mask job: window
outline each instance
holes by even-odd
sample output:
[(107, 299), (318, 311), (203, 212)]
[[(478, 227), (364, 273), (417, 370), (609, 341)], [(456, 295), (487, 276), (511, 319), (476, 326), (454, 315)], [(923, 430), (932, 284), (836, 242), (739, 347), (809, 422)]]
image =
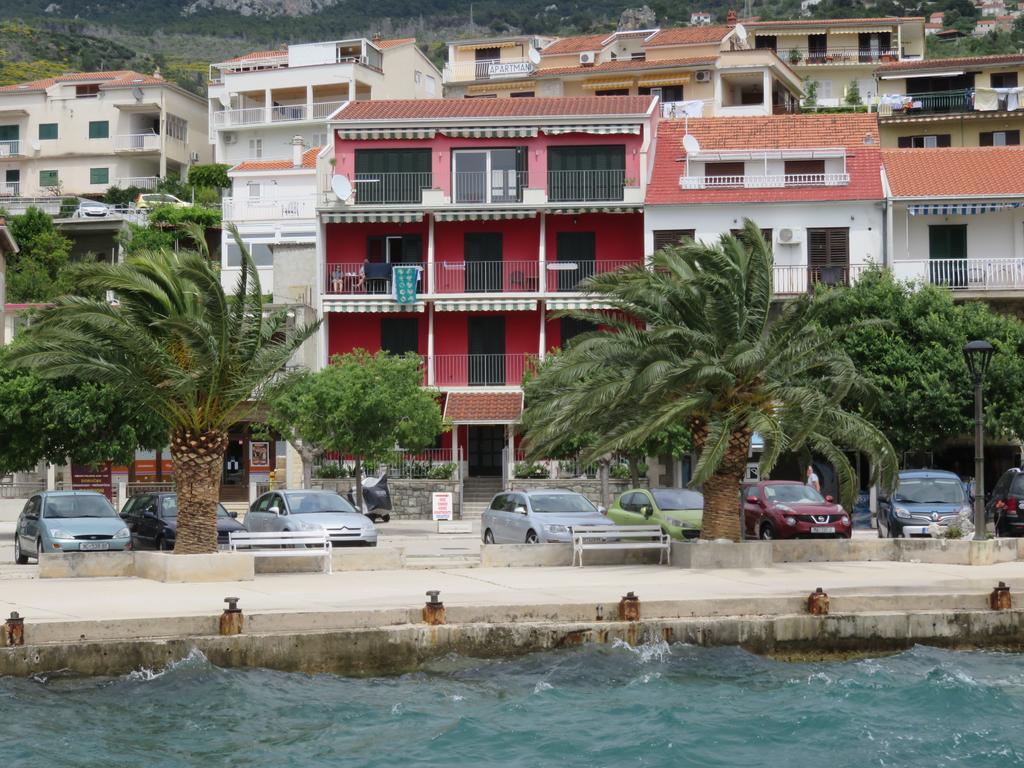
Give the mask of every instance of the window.
[(951, 146), (951, 134), (940, 134), (938, 135), (928, 135), (906, 136), (898, 138), (898, 148), (926, 148), (947, 147)]
[(432, 97), (436, 95), (436, 79), (432, 76), (427, 74), (426, 79), (425, 90), (427, 97)]
[[(273, 251), (269, 245), (261, 243), (246, 243), (250, 253), (257, 267), (269, 267), (273, 265)], [(241, 254), (237, 244), (233, 242), (229, 242), (226, 247), (225, 251), (226, 257), (226, 263), (228, 267), (240, 267), (241, 263)]]
[(744, 162), (709, 162), (704, 165), (704, 174), (707, 186), (722, 187), (740, 187), (744, 185), (745, 166)]
[(248, 197), (251, 199), (259, 199), (261, 196), (261, 184), (258, 182), (248, 182), (247, 185)]
[(566, 317), (560, 319), (560, 345), (563, 350), (576, 337), (582, 334), (598, 330), (598, 327), (589, 321)]
[(188, 124), (187, 120), (178, 116), (168, 113), (166, 117), (166, 133), (168, 137), (182, 142), (186, 142), (188, 137)]
[(777, 37), (773, 35), (758, 35), (755, 39), (755, 49), (768, 49), (773, 51), (777, 51)]
[(75, 93), (76, 98), (94, 98), (99, 96), (99, 84), (93, 84), (82, 84), (76, 86)]
[(991, 88), (1014, 88), (1018, 87), (1018, 72), (1005, 72), (1003, 73), (992, 73), (990, 77)]
[(625, 145), (596, 145), (587, 146), (551, 147), (548, 151), (548, 192), (550, 202), (614, 201), (623, 199), (625, 182)]
[(967, 270), (967, 225), (932, 225), (928, 227), (929, 241), (929, 282), (956, 288), (963, 288), (967, 286), (968, 279)]
[(414, 80), (416, 84), (420, 84), (422, 80), (422, 72), (418, 70), (416, 70), (414, 74)]
[(655, 230), (653, 233), (653, 243), (654, 251), (657, 251), (667, 246), (682, 244), (686, 239), (693, 240), (695, 236), (695, 230), (690, 229), (686, 230), (681, 229), (679, 230)]
[(90, 184), (95, 185), (104, 185), (109, 184), (109, 168), (90, 168)]
[(262, 158), (262, 139), (249, 139), (249, 158), (254, 159)]
[(39, 187), (55, 187), (59, 185), (58, 170), (40, 170), (39, 175)]
[(431, 153), (430, 149), (396, 149), (392, 150), (355, 150), (355, 193), (357, 202), (365, 204), (419, 204), (422, 199), (422, 190), (432, 186)]
[(822, 282), (828, 285), (845, 284), (848, 276), (849, 268), (849, 228), (823, 228), (821, 229), (808, 229), (808, 258), (810, 270), (810, 283)]
[(91, 139), (105, 139), (109, 138), (109, 121), (90, 121), (88, 136)]
[(630, 88), (617, 88), (615, 89), (607, 89), (594, 91), (596, 96), (630, 96)]
[[(770, 248), (772, 243), (773, 230), (770, 228), (762, 228), (760, 231), (763, 238)], [(737, 237), (743, 230), (741, 229), (730, 229), (730, 234)]]
[(979, 138), (979, 142), (980, 146), (1015, 146), (1020, 144), (1020, 130), (1011, 130), (1007, 131), (981, 132)]
[(527, 152), (525, 147), (503, 149), (481, 150), (457, 150), (453, 152), (454, 201), (461, 204), (512, 203), (521, 201), (522, 188), (526, 184)]
[(312, 146), (317, 147), (324, 147), (327, 143), (327, 132), (316, 132), (312, 134)]
[(528, 92), (514, 92), (510, 94), (510, 98), (531, 98), (535, 96), (535, 92), (530, 91)]
[(787, 160), (784, 164), (784, 172), (786, 176), (797, 175), (823, 175), (825, 172), (825, 160)]
[(39, 140), (58, 140), (58, 123), (46, 123), (38, 125), (38, 136)]
[(652, 87), (642, 87), (638, 88), (638, 95), (658, 95), (662, 102), (674, 102), (684, 100), (684, 93), (682, 85), (668, 85), (670, 86)]
[(418, 318), (382, 318), (381, 322), (381, 350), (394, 355), (403, 355), (409, 353), (418, 353), (419, 343), (419, 337)]

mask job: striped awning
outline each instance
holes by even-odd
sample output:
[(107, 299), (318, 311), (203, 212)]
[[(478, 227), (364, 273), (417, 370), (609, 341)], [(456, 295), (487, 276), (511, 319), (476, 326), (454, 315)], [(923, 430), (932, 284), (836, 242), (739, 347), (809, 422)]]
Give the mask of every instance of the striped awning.
[(593, 90), (616, 89), (633, 87), (634, 79), (606, 81), (592, 81), (584, 82), (579, 86), (585, 90)]
[(365, 212), (327, 213), (323, 214), (325, 223), (415, 223), (421, 221), (423, 217), (423, 212)]
[[(487, 93), (495, 91), (514, 90), (529, 90), (536, 87), (536, 80), (517, 80), (511, 76), (508, 80), (496, 81), (489, 81), (483, 84), (469, 86), (469, 93)], [(534, 77), (533, 72), (529, 75), (523, 75), (526, 77)]]
[(468, 311), (532, 311), (537, 309), (537, 300), (523, 299), (506, 299), (497, 297), (489, 298), (437, 300), (434, 305), (436, 311), (445, 312)]
[(836, 35), (851, 35), (865, 33), (891, 33), (896, 25), (889, 25), (891, 26), (875, 27), (859, 27), (847, 29), (838, 29), (834, 28), (831, 30), (831, 34)]
[(440, 211), (434, 214), (435, 221), (445, 222), (450, 221), (485, 221), (519, 219), (528, 219), (536, 217), (536, 210), (511, 209), (505, 209), (485, 210)]
[(535, 127), (519, 126), (482, 126), (478, 127), (452, 128), (441, 129), (441, 135), (457, 138), (532, 138), (537, 136), (539, 130)]
[(598, 211), (605, 213), (619, 214), (620, 213), (636, 213), (639, 209), (639, 205), (633, 206), (629, 206), (617, 205), (613, 203), (596, 203), (588, 206), (580, 206), (568, 208), (559, 208), (547, 210), (547, 213), (554, 215), (573, 215)]
[(596, 135), (623, 134), (632, 134), (636, 135), (640, 133), (641, 129), (639, 125), (591, 125), (572, 125), (545, 127), (541, 129), (545, 134), (552, 135), (559, 135), (571, 133), (578, 133)]
[(338, 138), (344, 140), (370, 140), (393, 139), (419, 139), (426, 140), (435, 138), (435, 130), (426, 128), (369, 128), (365, 129), (337, 129)]
[(349, 313), (383, 313), (416, 312), (421, 313), (425, 311), (425, 302), (419, 302), (404, 305), (398, 304), (387, 296), (377, 299), (361, 300), (324, 298), (324, 312)]
[(611, 305), (595, 299), (581, 298), (555, 298), (547, 300), (546, 305), (547, 309), (552, 310), (600, 309), (612, 309)]
[(691, 78), (690, 74), (678, 74), (658, 77), (643, 78), (637, 81), (638, 86), (647, 87), (654, 87), (675, 85), (686, 84), (690, 82)]
[(810, 34), (827, 34), (828, 30), (823, 28), (813, 29), (790, 30), (777, 30), (756, 31), (754, 37), (804, 37)]
[[(502, 49), (507, 48), (518, 47), (522, 45), (522, 41), (505, 41), (497, 42), (488, 41), (484, 42), (471, 44), (456, 44), (456, 47), (461, 50), (476, 50), (496, 48)], [(456, 62), (460, 64), (465, 62)]]
[(971, 202), (909, 205), (907, 209), (910, 216), (932, 215), (942, 216), (955, 215), (975, 215), (996, 212), (1024, 207), (1024, 201), (1014, 201), (1012, 202)]

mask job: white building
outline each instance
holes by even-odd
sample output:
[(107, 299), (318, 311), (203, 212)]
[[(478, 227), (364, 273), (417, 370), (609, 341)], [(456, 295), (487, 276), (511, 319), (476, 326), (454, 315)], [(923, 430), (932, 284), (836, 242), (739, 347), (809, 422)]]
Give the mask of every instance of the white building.
[(698, 12), (692, 12), (691, 17), (690, 24), (694, 26), (701, 25), (709, 25), (713, 23), (713, 17), (711, 13), (704, 11), (700, 11)]
[(191, 164), (211, 161), (206, 129), (207, 121), (203, 100), (156, 75), (150, 76), (131, 71), (74, 73), (0, 88), (0, 200), (4, 196), (36, 197), (63, 194), (103, 193), (111, 186), (154, 188), (158, 180), (170, 174), (185, 177)]

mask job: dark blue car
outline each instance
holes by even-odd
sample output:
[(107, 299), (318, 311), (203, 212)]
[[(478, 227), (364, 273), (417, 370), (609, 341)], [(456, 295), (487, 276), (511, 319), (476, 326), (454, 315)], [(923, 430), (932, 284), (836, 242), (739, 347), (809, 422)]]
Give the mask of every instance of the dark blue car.
[[(176, 536), (177, 512), (177, 499), (175, 493), (168, 492), (136, 495), (127, 501), (120, 515), (131, 532), (134, 545), (137, 549), (173, 550)], [(235, 519), (235, 514), (228, 511), (219, 503), (217, 509), (217, 523), (218, 545), (228, 545), (228, 533), (247, 529)]]

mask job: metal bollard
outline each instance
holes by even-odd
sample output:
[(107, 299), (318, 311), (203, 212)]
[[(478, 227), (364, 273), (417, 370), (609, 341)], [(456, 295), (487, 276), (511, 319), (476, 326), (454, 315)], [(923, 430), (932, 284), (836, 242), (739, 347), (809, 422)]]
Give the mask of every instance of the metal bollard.
[(619, 621), (640, 621), (640, 601), (633, 591), (629, 591), (619, 602), (618, 607)]
[(1009, 586), (1004, 582), (1000, 581), (990, 594), (989, 601), (991, 610), (1010, 610), (1012, 607), (1011, 595)]
[(829, 614), (830, 606), (830, 599), (827, 593), (826, 594), (820, 586), (815, 591), (810, 594), (807, 601), (808, 612), (813, 615), (825, 615)]
[(223, 600), (228, 606), (223, 612), (220, 617), (219, 628), (219, 632), (221, 636), (232, 635), (238, 635), (242, 633), (244, 620), (242, 612), (238, 607), (239, 597), (228, 597)]
[(422, 613), (424, 622), (429, 625), (441, 625), (445, 623), (445, 611), (444, 604), (439, 599), (440, 590), (429, 590), (425, 593), (430, 599), (425, 605)]
[(17, 611), (13, 611), (5, 624), (6, 645), (10, 647), (20, 646), (24, 646), (24, 620)]
[(596, 621), (603, 621), (604, 617), (604, 606), (600, 604), (596, 605)]

